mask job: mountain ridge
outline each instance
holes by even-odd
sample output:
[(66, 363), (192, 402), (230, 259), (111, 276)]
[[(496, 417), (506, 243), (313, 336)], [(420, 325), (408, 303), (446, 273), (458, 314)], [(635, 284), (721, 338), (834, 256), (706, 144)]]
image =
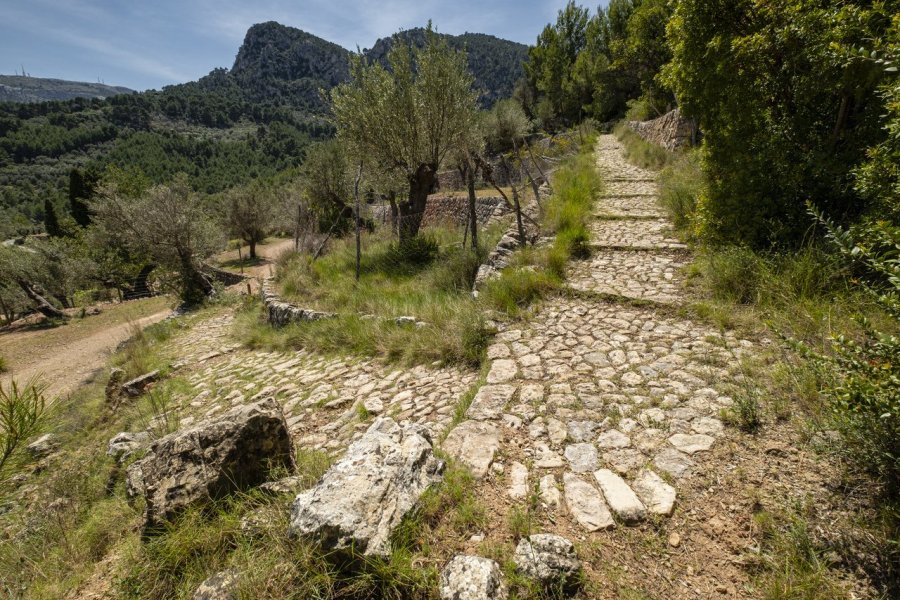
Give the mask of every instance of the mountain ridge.
[(0, 102), (31, 103), (50, 101), (62, 101), (77, 98), (106, 98), (121, 94), (132, 94), (136, 91), (123, 86), (113, 86), (100, 83), (92, 83), (52, 78), (42, 78), (19, 75), (6, 75), (0, 74)]

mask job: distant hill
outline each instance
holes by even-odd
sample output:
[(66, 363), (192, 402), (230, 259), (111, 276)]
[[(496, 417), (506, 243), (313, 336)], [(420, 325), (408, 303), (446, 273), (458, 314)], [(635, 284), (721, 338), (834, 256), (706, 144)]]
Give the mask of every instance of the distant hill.
[(76, 98), (106, 98), (121, 94), (131, 94), (136, 92), (128, 88), (95, 83), (78, 82), (47, 78), (40, 78), (17, 75), (0, 75), (0, 102), (32, 103), (48, 101), (70, 100)]
[[(338, 45), (298, 29), (272, 22), (253, 25), (248, 31), (230, 73), (256, 101), (269, 102), (275, 100), (301, 108), (320, 108), (325, 106), (318, 90), (327, 90), (349, 79), (348, 58), (349, 52)], [(441, 34), (448, 39), (452, 48), (467, 50), (469, 68), (475, 78), (475, 86), (481, 93), (482, 106), (488, 107), (499, 99), (511, 96), (515, 83), (524, 73), (523, 65), (527, 57), (527, 46), (488, 35), (467, 33), (459, 36)], [(405, 31), (394, 36), (377, 40), (372, 48), (362, 51), (368, 59), (386, 64), (387, 55), (397, 37), (418, 47), (425, 46), (425, 29), (419, 28)]]
[[(474, 33), (467, 33), (457, 36), (445, 35), (451, 47), (467, 51), (469, 69), (475, 78), (475, 86), (481, 93), (482, 106), (489, 107), (500, 99), (511, 97), (516, 83), (524, 74), (524, 64), (527, 59), (528, 46), (489, 35)], [(386, 64), (387, 55), (394, 43), (394, 37), (379, 39), (371, 49), (364, 50), (364, 54), (371, 60)], [(425, 29), (417, 28), (401, 32), (396, 36), (417, 47), (423, 47), (425, 43)]]
[[(76, 168), (95, 180), (109, 165), (139, 170), (153, 182), (169, 181), (178, 172), (186, 173), (196, 190), (213, 194), (255, 178), (271, 178), (300, 165), (310, 141), (332, 137), (335, 128), (329, 121), (327, 100), (320, 94), (349, 79), (349, 51), (334, 43), (292, 27), (269, 21), (250, 27), (230, 69), (218, 68), (198, 80), (139, 93), (124, 88), (17, 76), (0, 76), (0, 101), (0, 123), (0, 238), (40, 229), (46, 199), (65, 213), (69, 173)], [(487, 35), (469, 33), (458, 36), (446, 36), (452, 46), (468, 50), (468, 60), (483, 107), (490, 107), (498, 99), (511, 96), (516, 81), (521, 77), (528, 47)], [(364, 54), (371, 60), (383, 62), (396, 39), (419, 46), (424, 45), (424, 29), (415, 29), (378, 41)]]

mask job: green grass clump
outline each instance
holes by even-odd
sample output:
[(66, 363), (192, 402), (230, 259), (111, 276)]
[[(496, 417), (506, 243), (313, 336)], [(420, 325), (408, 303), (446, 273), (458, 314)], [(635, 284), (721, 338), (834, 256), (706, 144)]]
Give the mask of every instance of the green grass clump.
[(835, 573), (830, 571), (827, 561), (823, 558), (825, 551), (814, 542), (807, 521), (799, 514), (778, 515), (767, 512), (760, 512), (753, 517), (761, 548), (761, 571), (756, 580), (759, 590), (765, 599), (819, 600), (847, 598), (847, 590), (841, 586)]
[(8, 366), (5, 358), (1, 355), (0, 356), (0, 373), (3, 373), (8, 371)]
[(525, 248), (519, 251), (510, 267), (501, 273), (500, 277), (489, 282), (482, 294), (489, 307), (512, 316), (519, 316), (523, 310), (537, 300), (558, 289), (565, 277), (566, 266), (572, 258), (586, 258), (590, 253), (589, 243), (590, 237), (588, 226), (596, 199), (602, 188), (602, 180), (595, 166), (594, 148), (596, 143), (596, 135), (588, 132), (582, 136), (581, 150), (577, 154), (569, 156), (553, 176), (553, 194), (544, 207), (542, 229), (547, 233), (556, 235), (551, 246), (540, 248)]

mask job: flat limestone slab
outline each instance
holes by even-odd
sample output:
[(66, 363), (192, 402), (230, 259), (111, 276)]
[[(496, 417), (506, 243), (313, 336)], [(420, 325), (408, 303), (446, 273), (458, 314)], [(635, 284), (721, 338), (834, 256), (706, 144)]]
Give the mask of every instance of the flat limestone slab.
[(496, 453), (500, 446), (500, 431), (493, 423), (471, 420), (462, 423), (452, 430), (443, 443), (443, 450), (470, 468), (474, 476), (480, 479), (486, 475)]
[(612, 528), (615, 524), (612, 515), (598, 490), (575, 474), (566, 472), (563, 476), (564, 492), (567, 507), (575, 520), (589, 532)]
[(633, 523), (643, 520), (646, 516), (646, 508), (635, 493), (621, 477), (607, 469), (601, 469), (594, 472), (594, 476), (598, 483), (612, 511), (621, 519), (627, 523)]
[(670, 517), (673, 511), (676, 498), (676, 490), (652, 470), (643, 469), (633, 483), (632, 487), (649, 511), (654, 514)]
[(466, 414), (468, 418), (486, 420), (499, 418), (503, 411), (504, 407), (508, 404), (516, 390), (516, 387), (512, 385), (501, 384), (497, 385), (486, 385), (481, 387), (472, 402)]

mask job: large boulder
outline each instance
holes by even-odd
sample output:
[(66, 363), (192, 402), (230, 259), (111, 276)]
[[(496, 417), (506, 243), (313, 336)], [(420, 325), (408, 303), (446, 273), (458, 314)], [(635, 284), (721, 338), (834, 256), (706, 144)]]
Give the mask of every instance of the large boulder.
[(441, 574), (440, 587), (440, 593), (442, 600), (506, 600), (508, 596), (508, 591), (503, 581), (502, 572), (498, 563), (490, 559), (474, 556), (458, 555), (447, 564)]
[(293, 503), (289, 533), (315, 541), (326, 551), (352, 551), (358, 555), (387, 557), (390, 552), (389, 536), (408, 513), (414, 509), (423, 493), (441, 478), (443, 463), (435, 457), (429, 432), (423, 427), (416, 425), (399, 426), (392, 418), (382, 417), (375, 420), (363, 436), (351, 445), (342, 459), (330, 468), (316, 486), (298, 495)]
[(145, 457), (128, 467), (127, 490), (130, 495), (142, 495), (145, 499), (145, 530), (158, 526), (189, 506), (222, 498), (236, 491), (259, 485), (271, 479), (273, 471), (294, 470), (292, 446), (287, 424), (280, 405), (272, 398), (238, 407), (220, 416), (200, 423), (193, 427), (170, 434), (152, 443)]

